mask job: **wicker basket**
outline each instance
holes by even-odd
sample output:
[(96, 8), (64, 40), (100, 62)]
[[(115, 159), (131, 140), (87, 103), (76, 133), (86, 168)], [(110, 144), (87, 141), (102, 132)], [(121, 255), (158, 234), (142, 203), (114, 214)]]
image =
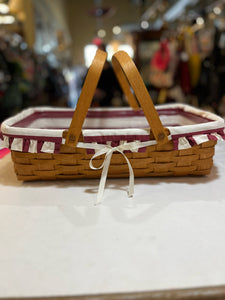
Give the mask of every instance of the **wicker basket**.
[[(214, 147), (218, 140), (224, 140), (224, 120), (216, 115), (181, 104), (160, 106), (156, 109), (134, 64), (130, 57), (123, 51), (117, 52), (112, 58), (113, 67), (123, 90), (127, 97), (130, 104), (133, 108), (89, 109), (94, 93), (106, 59), (106, 53), (98, 50), (88, 73), (75, 111), (64, 109), (40, 108), (26, 110), (16, 116), (5, 121), (2, 125), (2, 136), (5, 146), (11, 148), (12, 158), (18, 179), (26, 181), (39, 180), (71, 179), (82, 178), (101, 178), (97, 203), (101, 201), (106, 177), (130, 177), (130, 194), (133, 194), (133, 177), (204, 175), (209, 174), (213, 164)], [(68, 131), (63, 129), (61, 124), (57, 125), (57, 120), (63, 123), (71, 122)], [(162, 125), (161, 119), (168, 123), (167, 128)], [(107, 119), (111, 119), (109, 123), (103, 130)], [(137, 99), (143, 110), (138, 109)], [(126, 127), (128, 120), (131, 120), (130, 127)], [(90, 120), (83, 125), (85, 118)], [(121, 120), (126, 123), (125, 125), (120, 125)], [(54, 120), (52, 127), (48, 125)], [(65, 128), (69, 125), (63, 124)], [(168, 122), (163, 119), (168, 118)], [(136, 120), (139, 125), (135, 125)]]

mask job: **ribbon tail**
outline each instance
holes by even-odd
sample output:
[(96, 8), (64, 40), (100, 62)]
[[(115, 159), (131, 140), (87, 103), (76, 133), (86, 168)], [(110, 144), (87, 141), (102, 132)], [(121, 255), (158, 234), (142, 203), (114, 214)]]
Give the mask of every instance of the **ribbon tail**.
[(134, 174), (133, 169), (130, 163), (130, 162), (126, 156), (124, 155), (126, 159), (129, 169), (130, 174), (129, 179), (129, 186), (128, 193), (128, 197), (133, 197), (134, 191)]
[(113, 151), (111, 151), (106, 154), (104, 165), (103, 168), (99, 185), (97, 199), (95, 203), (96, 206), (102, 202), (105, 186), (107, 176), (108, 172), (108, 170), (110, 163)]
[(128, 197), (133, 197), (134, 191), (134, 174), (133, 169), (129, 160), (127, 157), (122, 151), (118, 150), (118, 152), (120, 152), (124, 157), (125, 158), (129, 168), (129, 182)]

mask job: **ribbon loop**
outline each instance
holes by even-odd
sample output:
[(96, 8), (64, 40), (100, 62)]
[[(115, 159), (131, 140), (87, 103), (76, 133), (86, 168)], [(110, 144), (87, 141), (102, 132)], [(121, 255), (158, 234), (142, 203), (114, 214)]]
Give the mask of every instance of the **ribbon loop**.
[(112, 147), (106, 145), (106, 147), (97, 151), (92, 157), (89, 163), (90, 168), (94, 170), (98, 170), (103, 168), (105, 160), (103, 162), (101, 166), (99, 167), (94, 167), (92, 162), (93, 160), (94, 159), (99, 156), (106, 154), (106, 155), (109, 154), (110, 150), (111, 152)]

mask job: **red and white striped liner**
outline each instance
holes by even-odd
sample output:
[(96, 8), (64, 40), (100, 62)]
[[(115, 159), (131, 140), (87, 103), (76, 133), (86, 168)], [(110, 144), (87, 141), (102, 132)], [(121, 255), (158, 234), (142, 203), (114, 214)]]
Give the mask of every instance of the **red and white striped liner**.
[[(68, 128), (73, 114), (73, 110), (69, 109), (49, 108), (43, 107), (27, 109), (15, 116), (6, 120), (1, 126), (0, 141), (0, 148), (8, 148), (16, 151), (36, 153), (59, 153), (60, 145), (65, 142), (62, 138), (63, 131)], [(90, 109), (89, 111), (82, 131), (85, 143), (92, 143), (107, 144), (116, 147), (125, 142), (139, 141), (144, 142), (149, 140), (150, 129), (142, 111), (135, 111), (129, 108), (101, 108), (97, 109)], [(186, 149), (210, 140), (225, 140), (224, 121), (221, 117), (214, 114), (185, 105), (181, 104), (156, 106), (159, 115), (162, 121), (163, 125), (169, 129), (171, 137), (174, 143), (174, 150)], [(142, 147), (137, 151), (144, 152), (146, 148)], [(88, 153), (94, 153), (94, 150), (88, 149)]]

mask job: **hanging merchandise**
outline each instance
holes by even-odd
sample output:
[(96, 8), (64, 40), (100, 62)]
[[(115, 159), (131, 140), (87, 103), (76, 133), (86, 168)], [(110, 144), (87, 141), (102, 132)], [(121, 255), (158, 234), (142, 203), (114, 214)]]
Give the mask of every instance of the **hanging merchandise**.
[(199, 83), (197, 93), (198, 91), (198, 96), (200, 105), (205, 106), (211, 106), (216, 111), (218, 107), (219, 102), (224, 94), (225, 61), (222, 54), (222, 49), (220, 49), (219, 44), (222, 33), (215, 27), (214, 43), (212, 52), (202, 61), (202, 70)]
[(209, 55), (212, 51), (214, 46), (214, 42), (215, 28), (211, 26), (209, 27), (205, 27), (201, 29), (197, 32), (197, 36), (199, 48), (201, 52), (203, 58)]
[(194, 89), (196, 87), (199, 81), (201, 69), (201, 61), (200, 57), (198, 53), (194, 53), (196, 54), (192, 54), (189, 58), (189, 63), (190, 75), (191, 85)]
[[(0, 90), (0, 121), (4, 120), (7, 117), (11, 114), (14, 114), (19, 111), (22, 106), (22, 97), (19, 88), (19, 84), (22, 77), (22, 70), (21, 66), (18, 61), (13, 59), (9, 59), (9, 57), (14, 57), (14, 53), (11, 51), (10, 44), (6, 41), (5, 41), (0, 38), (0, 63), (1, 61), (0, 68), (1, 75)], [(6, 49), (10, 49), (7, 53)]]
[(180, 61), (178, 65), (177, 74), (177, 78), (180, 85), (184, 94), (187, 95), (191, 93), (191, 89), (190, 74), (188, 60), (189, 62), (189, 57), (187, 53), (188, 52), (182, 51), (180, 55)]
[(27, 47), (27, 45), (19, 34), (12, 33), (0, 32), (0, 122), (6, 118), (18, 112), (22, 109), (29, 106), (46, 105), (66, 105), (68, 91), (67, 84), (61, 70), (59, 69), (52, 68), (47, 61), (47, 58), (43, 56), (39, 56)]
[(192, 27), (189, 27), (185, 30), (184, 35), (184, 41), (185, 51), (187, 52), (188, 56), (188, 60), (190, 79), (190, 83), (192, 88), (194, 88), (198, 85), (201, 69), (201, 60), (197, 43), (197, 39)]
[(160, 42), (160, 46), (153, 56), (150, 63), (150, 76), (149, 74), (150, 82), (151, 84), (158, 88), (168, 88), (172, 86), (173, 82), (173, 75), (172, 71), (169, 69), (170, 59), (171, 59), (170, 52), (167, 40), (163, 40)]

